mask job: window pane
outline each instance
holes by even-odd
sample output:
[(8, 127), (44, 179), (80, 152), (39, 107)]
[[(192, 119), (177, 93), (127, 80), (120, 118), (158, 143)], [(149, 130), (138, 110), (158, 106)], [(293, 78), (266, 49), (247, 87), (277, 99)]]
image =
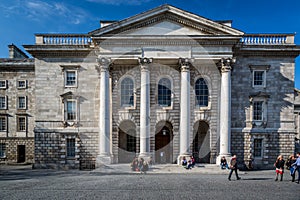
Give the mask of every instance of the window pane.
[(161, 78), (158, 84), (158, 104), (161, 106), (166, 107), (171, 106), (171, 81), (167, 78)]
[(67, 120), (76, 120), (76, 101), (67, 101)]
[(6, 117), (1, 116), (0, 119), (0, 131), (6, 131), (6, 123), (7, 125), (6, 121)]
[(254, 85), (257, 86), (262, 86), (264, 82), (264, 71), (254, 71)]
[(196, 81), (195, 86), (196, 103), (197, 106), (208, 106), (208, 94), (209, 94), (207, 85), (204, 79), (202, 78), (200, 78)]
[(263, 101), (256, 101), (255, 103), (254, 101), (253, 108), (253, 120), (259, 120), (259, 121), (263, 120)]
[(261, 157), (262, 155), (262, 139), (254, 139), (254, 157)]
[(6, 97), (0, 97), (0, 109), (6, 109)]
[(72, 86), (76, 85), (76, 72), (74, 71), (67, 71), (66, 74), (66, 85), (68, 86)]
[(75, 157), (75, 139), (67, 139), (67, 157)]
[(18, 81), (18, 88), (25, 88), (26, 86), (26, 81)]
[(18, 117), (18, 131), (26, 131), (26, 121), (25, 117)]
[(133, 106), (134, 104), (134, 97), (133, 99), (134, 91), (134, 84), (132, 79), (130, 78), (126, 78), (122, 80), (121, 85), (121, 106)]
[(5, 143), (1, 143), (0, 146), (0, 157), (2, 157), (2, 158), (6, 156), (5, 150), (6, 152), (6, 147)]
[(5, 80), (1, 80), (0, 83), (0, 88), (6, 88), (6, 81)]
[(25, 109), (26, 107), (26, 98), (24, 97), (19, 97), (18, 100), (18, 108), (21, 109)]

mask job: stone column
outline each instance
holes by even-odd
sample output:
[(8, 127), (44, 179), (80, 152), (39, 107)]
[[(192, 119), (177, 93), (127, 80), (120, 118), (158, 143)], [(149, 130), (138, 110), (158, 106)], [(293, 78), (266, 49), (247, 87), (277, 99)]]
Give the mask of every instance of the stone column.
[(189, 70), (190, 64), (189, 59), (180, 58), (179, 61), (181, 72), (181, 84), (180, 105), (180, 154), (178, 158), (178, 164), (180, 163), (183, 156), (188, 157), (190, 156), (189, 148), (190, 144), (190, 68)]
[(99, 117), (99, 153), (97, 157), (97, 165), (105, 164), (109, 164), (111, 163), (110, 142), (110, 104), (109, 83), (109, 67), (112, 61), (108, 58), (100, 57), (98, 59), (100, 78), (100, 87), (99, 96), (100, 100)]
[(148, 159), (150, 156), (150, 79), (149, 64), (152, 63), (152, 59), (148, 58), (139, 58), (139, 61), (141, 69), (141, 83), (140, 104), (140, 155), (138, 156)]
[(219, 164), (219, 161), (222, 156), (229, 157), (231, 156), (230, 150), (231, 146), (231, 71), (233, 62), (231, 58), (226, 58), (228, 59), (221, 59), (219, 65), (221, 73), (221, 86), (220, 107), (220, 151), (219, 155), (217, 159), (217, 164)]

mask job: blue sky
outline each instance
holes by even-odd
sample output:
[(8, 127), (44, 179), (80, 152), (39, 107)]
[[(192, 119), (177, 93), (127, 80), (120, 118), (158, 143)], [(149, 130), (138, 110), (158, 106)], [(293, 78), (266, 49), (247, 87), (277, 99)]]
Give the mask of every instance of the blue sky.
[[(213, 20), (233, 20), (233, 27), (247, 33), (297, 33), (295, 43), (300, 45), (300, 0), (253, 0), (249, 1), (239, 0), (0, 0), (0, 58), (8, 57), (8, 49), (7, 45), (13, 43), (23, 50), (22, 44), (34, 44), (34, 33), (86, 33), (99, 28), (99, 20), (120, 20), (148, 10), (163, 4), (168, 4)], [(295, 87), (300, 89), (300, 56), (296, 60), (296, 68)]]

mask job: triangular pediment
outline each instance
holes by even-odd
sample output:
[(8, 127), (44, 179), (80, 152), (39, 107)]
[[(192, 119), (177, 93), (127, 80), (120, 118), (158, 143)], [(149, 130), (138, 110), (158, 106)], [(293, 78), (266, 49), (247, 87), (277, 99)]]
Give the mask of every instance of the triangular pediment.
[(198, 15), (193, 14), (169, 5), (164, 5), (120, 21), (118, 21), (89, 33), (94, 36), (111, 35), (119, 34), (124, 35), (236, 35), (243, 35), (244, 33), (238, 30), (224, 24), (207, 19)]
[(189, 27), (179, 23), (173, 22), (166, 20), (163, 21), (155, 23), (157, 24), (152, 24), (148, 26), (139, 28), (138, 29), (130, 30), (129, 30), (119, 34), (124, 35), (206, 35), (211, 33), (200, 30), (195, 29), (191, 27)]

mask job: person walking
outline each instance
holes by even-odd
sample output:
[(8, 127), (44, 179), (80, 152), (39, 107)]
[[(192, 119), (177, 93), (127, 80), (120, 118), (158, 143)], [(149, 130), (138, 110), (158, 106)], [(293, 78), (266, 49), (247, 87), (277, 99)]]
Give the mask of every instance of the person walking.
[(240, 180), (241, 179), (238, 175), (237, 169), (238, 171), (237, 163), (237, 159), (236, 155), (233, 155), (233, 156), (230, 161), (230, 172), (228, 178), (229, 181), (231, 181), (231, 177), (234, 170), (235, 172), (235, 173), (237, 180)]
[(298, 152), (297, 155), (297, 159), (292, 165), (292, 166), (296, 166), (296, 169), (298, 173), (298, 178), (297, 182), (299, 185), (300, 179), (300, 152)]
[(274, 164), (275, 168), (276, 166), (276, 176), (275, 181), (278, 181), (278, 176), (280, 173), (280, 181), (284, 180), (283, 179), (284, 167), (285, 161), (283, 160), (283, 156), (281, 155), (280, 154), (277, 158), (275, 163)]
[(295, 180), (295, 176), (296, 166), (292, 166), (296, 161), (296, 159), (294, 155), (292, 153), (292, 156), (291, 154), (287, 160), (286, 165), (288, 167), (286, 168), (290, 170), (290, 174), (292, 177), (292, 182), (296, 181)]

